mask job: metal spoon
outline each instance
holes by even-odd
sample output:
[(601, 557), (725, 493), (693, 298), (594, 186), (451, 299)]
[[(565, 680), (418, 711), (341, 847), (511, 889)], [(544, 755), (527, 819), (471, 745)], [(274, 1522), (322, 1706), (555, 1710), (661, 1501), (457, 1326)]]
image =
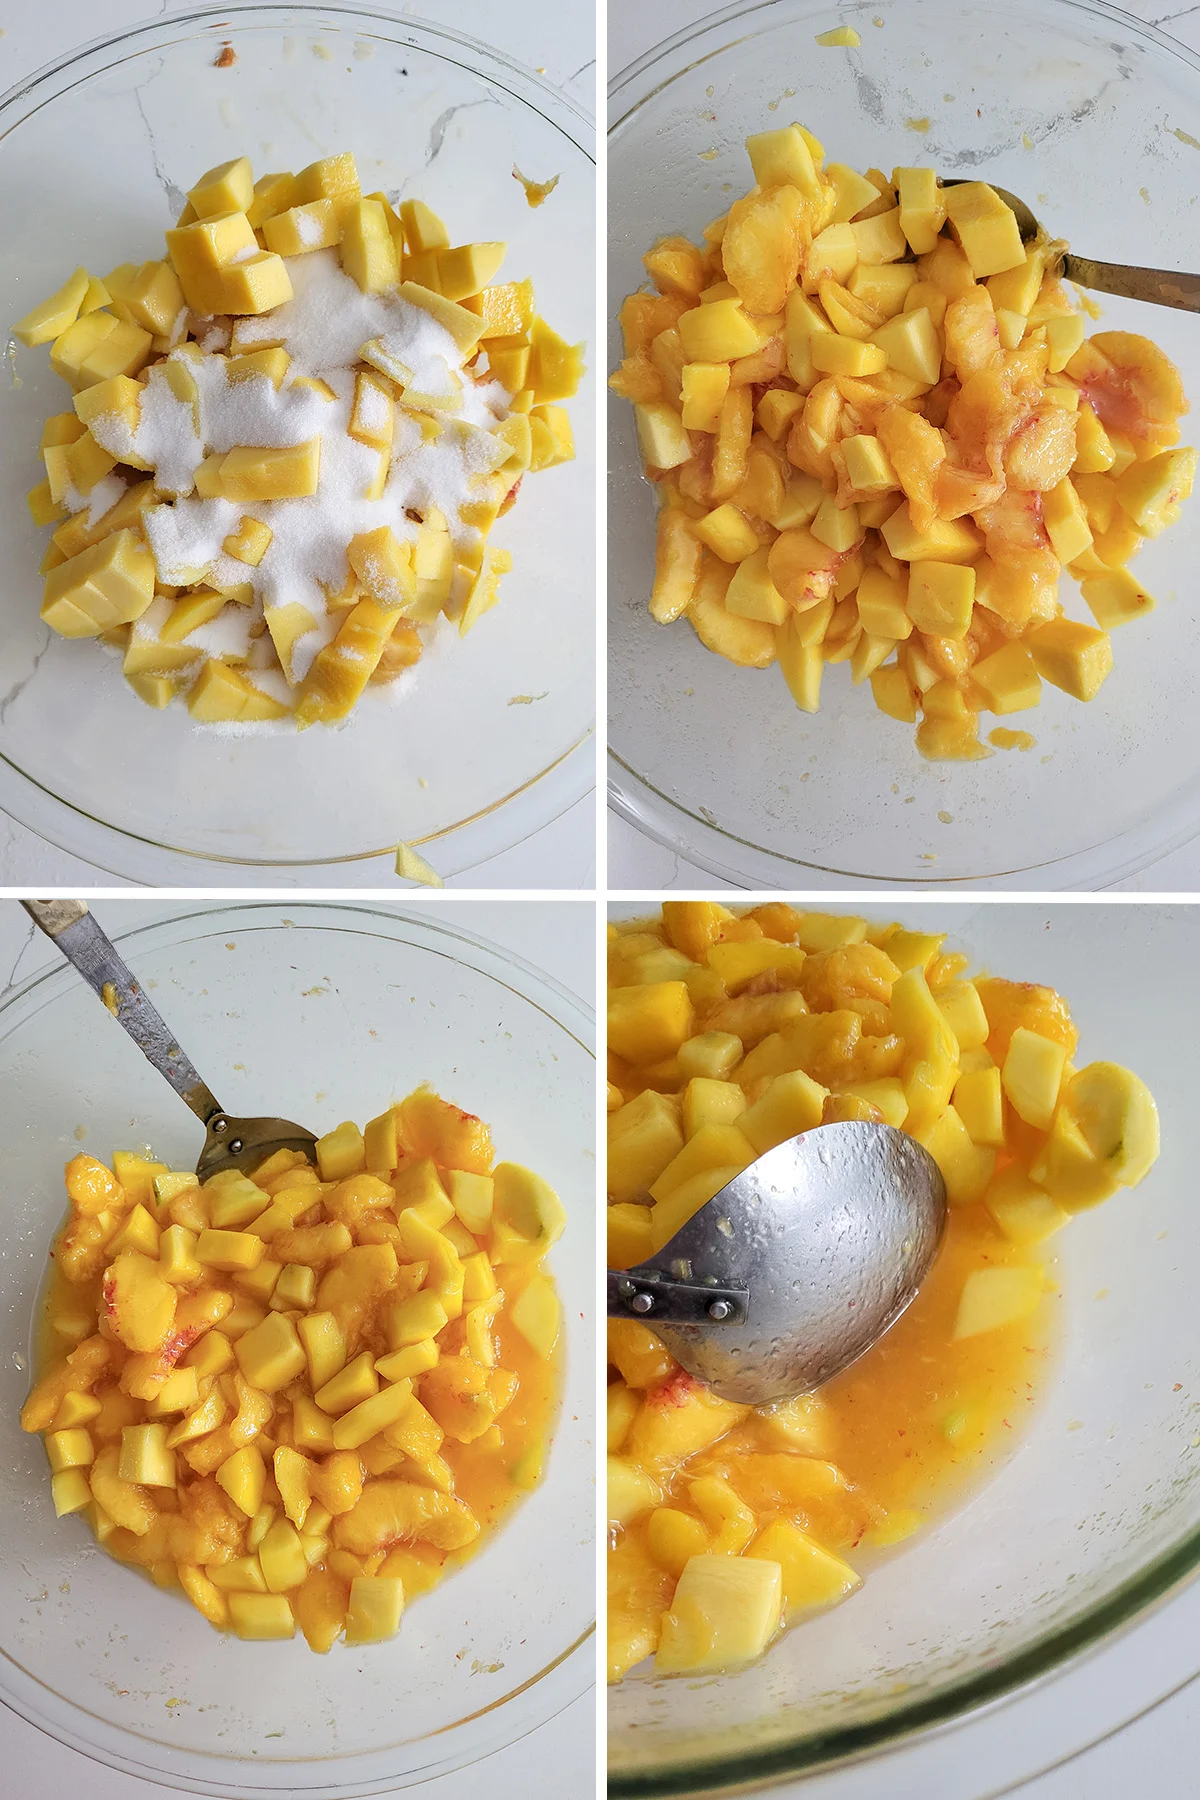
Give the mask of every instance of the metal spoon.
[[(1080, 286), (1097, 291), (1194, 312), (1200, 311), (1200, 275), (1110, 263), (1085, 258), (1068, 251), (1064, 243), (1050, 240), (1025, 202), (1007, 190), (988, 183), (999, 197), (1015, 214), (1022, 240), (1025, 244), (1042, 238), (1057, 255), (1058, 273)], [(944, 187), (962, 185), (971, 178), (948, 178), (941, 181)]]
[(22, 900), (25, 910), (87, 981), (145, 1056), (204, 1124), (207, 1138), (195, 1169), (201, 1182), (222, 1170), (254, 1167), (279, 1148), (299, 1150), (315, 1161), (316, 1135), (289, 1121), (278, 1118), (238, 1118), (225, 1113), (82, 900)]
[(945, 1186), (935, 1161), (911, 1136), (880, 1123), (850, 1122), (820, 1126), (772, 1148), (741, 1172), (698, 1211), (647, 1264), (608, 1273), (608, 1315), (649, 1323), (681, 1366), (727, 1400), (760, 1404), (792, 1397), (820, 1385), (861, 1356), (910, 1304), (935, 1257), (945, 1220)]

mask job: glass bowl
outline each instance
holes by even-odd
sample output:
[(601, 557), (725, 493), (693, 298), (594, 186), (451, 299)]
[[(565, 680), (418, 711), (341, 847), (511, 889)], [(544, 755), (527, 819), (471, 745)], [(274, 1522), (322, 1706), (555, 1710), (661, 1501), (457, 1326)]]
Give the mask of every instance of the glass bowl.
[[(1042, 1679), (1139, 1617), (1200, 1566), (1200, 1352), (1192, 1322), (1200, 1270), (1189, 1123), (1195, 1111), (1196, 1056), (1185, 1051), (1200, 998), (1199, 917), (1194, 908), (1092, 903), (972, 905), (927, 900), (896, 905), (909, 926), (951, 932), (951, 946), (971, 953), (973, 967), (1057, 986), (1069, 1000), (1080, 1034), (1080, 1061), (1115, 1059), (1140, 1073), (1158, 1099), (1163, 1155), (1143, 1185), (1077, 1217), (1057, 1240), (1057, 1351), (1026, 1433), (954, 1510), (875, 1565), (852, 1601), (787, 1633), (752, 1669), (704, 1680), (630, 1678), (609, 1692), (610, 1794), (623, 1800), (763, 1783), (900, 1746)], [(887, 897), (862, 909), (873, 919), (893, 917)], [(1110, 1715), (1090, 1721), (1097, 1737), (1119, 1722)], [(613, 910), (626, 918), (646, 909), (630, 904)]]
[[(797, 710), (779, 673), (739, 670), (705, 650), (688, 626), (656, 627), (646, 611), (653, 566), (654, 499), (640, 472), (630, 406), (610, 401), (609, 696), (612, 801), (630, 823), (726, 880), (745, 887), (804, 886), (804, 868), (875, 882), (980, 883), (1024, 889), (1095, 888), (1140, 869), (1200, 831), (1200, 737), (1192, 727), (1190, 577), (1200, 551), (1200, 504), (1138, 557), (1137, 572), (1161, 604), (1145, 629), (1116, 633), (1114, 673), (1086, 707), (1047, 685), (1040, 709), (1015, 720), (1038, 740), (1033, 752), (1000, 751), (980, 763), (928, 763), (917, 754), (912, 731), (876, 711), (868, 684), (853, 690), (843, 670), (830, 671), (823, 710), (813, 717)], [(798, 118), (823, 140), (829, 157), (860, 168), (931, 163), (942, 173), (993, 180), (1025, 198), (1050, 230), (1089, 256), (1173, 268), (1200, 268), (1195, 152), (1187, 129), (1200, 109), (1200, 59), (1150, 27), (1094, 0), (889, 0), (833, 5), (812, 0), (734, 6), (661, 45), (615, 79), (609, 149), (610, 308), (645, 279), (639, 257), (660, 234), (696, 234), (750, 183), (744, 136)], [(1179, 365), (1194, 404), (1200, 400), (1200, 319), (1179, 311), (1103, 298), (1103, 328), (1133, 329), (1154, 338)], [(859, 29), (861, 49), (818, 49), (814, 35), (841, 23)], [(1072, 581), (1063, 579), (1063, 604), (1090, 620)]]
[(54, 1520), (41, 1444), (20, 1431), (16, 1417), (29, 1383), (29, 1343), (51, 1238), (61, 1215), (61, 1164), (82, 1144), (99, 1155), (144, 1138), (175, 1165), (190, 1166), (202, 1144), (199, 1127), (69, 968), (57, 968), (20, 988), (0, 1010), (0, 1085), (5, 1093), (7, 1230), (0, 1266), (0, 1503), (7, 1543), (0, 1569), (0, 1699), (61, 1741), (124, 1772), (208, 1796), (345, 1796), (384, 1793), (471, 1763), (544, 1723), (588, 1688), (594, 1676), (594, 1062), (588, 1009), (547, 977), (476, 936), (391, 910), (348, 904), (215, 906), (124, 933), (121, 948), (227, 1106), (245, 1113), (284, 1111), (321, 1130), (378, 1108), (426, 1078), (488, 1119), (503, 1154), (536, 1167), (563, 1195), (570, 1223), (552, 1256), (568, 1331), (565, 1386), (545, 1478), (476, 1559), (411, 1608), (396, 1639), (370, 1650), (313, 1655), (302, 1640), (262, 1646), (218, 1636), (179, 1596), (163, 1593), (110, 1560), (78, 1519)]
[[(0, 473), (6, 564), (0, 655), (0, 806), (53, 843), (111, 871), (152, 885), (260, 884), (392, 852), (398, 839), (430, 845), (439, 873), (457, 873), (528, 838), (594, 785), (593, 430), (588, 385), (571, 406), (579, 460), (530, 480), (496, 535), (515, 557), (501, 605), (464, 640), (439, 639), (395, 703), (370, 693), (344, 729), (233, 738), (194, 727), (182, 706), (155, 714), (129, 691), (115, 656), (54, 637), (38, 618), (44, 533), (31, 525), (23, 496), (36, 479), (41, 419), (65, 403), (46, 353), (13, 346), (0, 381), (0, 431), (14, 450)], [(199, 171), (245, 152), (258, 168), (300, 167), (322, 153), (352, 148), (368, 186), (422, 197), (444, 215), (456, 240), (505, 238), (510, 271), (533, 276), (541, 309), (573, 341), (594, 336), (594, 129), (563, 95), (498, 52), (441, 27), (365, 7), (293, 4), (181, 10), (69, 55), (0, 99), (0, 185), (10, 197), (0, 260), (0, 321), (15, 321), (80, 261), (97, 270), (155, 254)], [(547, 205), (531, 210), (512, 166), (533, 178), (562, 177)], [(237, 59), (226, 69), (213, 66), (227, 42)]]

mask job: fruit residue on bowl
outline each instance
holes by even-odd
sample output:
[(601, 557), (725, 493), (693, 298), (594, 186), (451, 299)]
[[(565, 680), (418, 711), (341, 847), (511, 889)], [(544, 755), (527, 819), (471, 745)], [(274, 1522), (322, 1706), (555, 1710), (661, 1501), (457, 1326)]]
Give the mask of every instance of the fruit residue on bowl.
[(312, 1650), (379, 1641), (396, 1633), (404, 1606), (473, 1554), (513, 1503), (540, 1480), (556, 1396), (561, 1304), (542, 1260), (562, 1230), (565, 1214), (553, 1190), (526, 1167), (494, 1161), (490, 1129), (484, 1123), (422, 1088), (366, 1125), (343, 1124), (317, 1142), (315, 1166), (295, 1151), (278, 1151), (251, 1174), (219, 1173), (205, 1182), (138, 1154), (117, 1152), (111, 1167), (80, 1153), (65, 1168), (71, 1215), (55, 1242), (37, 1380), (20, 1415), (24, 1430), (44, 1433), (56, 1514), (81, 1513), (108, 1553), (185, 1595), (212, 1625), (250, 1639), (292, 1638), (298, 1624)]
[(72, 409), (47, 419), (40, 444), (46, 475), (28, 497), (34, 522), (55, 527), (44, 562), (43, 620), (65, 637), (98, 637), (122, 654), (124, 675), (141, 699), (159, 708), (181, 695), (197, 723), (226, 727), (292, 719), (298, 727), (343, 720), (369, 686), (392, 683), (415, 665), (440, 620), (465, 634), (492, 605), (512, 558), (488, 543), (493, 524), (514, 502), (524, 474), (568, 461), (575, 452), (563, 400), (576, 392), (583, 358), (538, 316), (530, 280), (496, 281), (506, 245), (487, 241), (451, 247), (444, 223), (421, 201), (362, 195), (353, 156), (345, 153), (255, 181), (245, 156), (206, 172), (194, 186), (162, 259), (118, 266), (100, 279), (81, 269), (13, 329), (25, 345), (50, 344), (50, 363), (74, 393)]
[[(1176, 447), (1187, 402), (1175, 365), (1147, 338), (1114, 330), (1085, 337), (1085, 319), (1058, 278), (1063, 243), (1022, 240), (1013, 210), (983, 181), (942, 185), (931, 168), (856, 169), (830, 161), (812, 134), (797, 124), (746, 139), (756, 185), (704, 230), (702, 243), (665, 236), (642, 258), (654, 289), (629, 295), (621, 307), (626, 357), (610, 384), (635, 405), (641, 454), (660, 504), (651, 615), (665, 625), (686, 617), (706, 647), (745, 668), (779, 666), (798, 708), (818, 712), (824, 667), (848, 662), (854, 684), (869, 680), (878, 709), (916, 728), (918, 750), (933, 760), (990, 756), (979, 736), (979, 714), (1011, 715), (1039, 705), (1044, 681), (1083, 701), (1093, 699), (1112, 668), (1111, 630), (1150, 611), (1156, 602), (1126, 567), (1143, 543), (1173, 523), (1194, 479), (1196, 452)], [(1078, 581), (1090, 621), (1068, 618), (1058, 596), (1062, 569)]]
[(1139, 1078), (1111, 1061), (1076, 1065), (1077, 1034), (1065, 999), (1048, 987), (968, 974), (969, 960), (931, 933), (767, 902), (737, 916), (715, 902), (664, 903), (661, 917), (609, 927), (609, 1264), (623, 1268), (652, 1260), (679, 1228), (738, 1172), (778, 1143), (828, 1122), (874, 1119), (911, 1133), (937, 1161), (945, 1182), (950, 1221), (938, 1258), (913, 1305), (861, 1360), (816, 1392), (762, 1408), (725, 1402), (680, 1369), (648, 1326), (615, 1320), (609, 1330), (609, 1672), (614, 1681), (653, 1655), (655, 1674), (716, 1671), (753, 1660), (780, 1630), (845, 1599), (862, 1583), (864, 1558), (910, 1536), (1013, 1443), (1034, 1402), (1052, 1331), (1048, 1244), (1074, 1213), (1142, 1180), (1159, 1153), (1155, 1102)]

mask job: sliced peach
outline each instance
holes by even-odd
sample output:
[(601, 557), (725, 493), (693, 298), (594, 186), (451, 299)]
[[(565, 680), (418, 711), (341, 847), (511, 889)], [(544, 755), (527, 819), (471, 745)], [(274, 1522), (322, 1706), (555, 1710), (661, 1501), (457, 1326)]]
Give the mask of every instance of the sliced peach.
[(402, 1146), (417, 1158), (430, 1157), (442, 1167), (483, 1174), (490, 1170), (494, 1154), (489, 1126), (477, 1117), (444, 1100), (427, 1088), (421, 1088), (408, 1096), (397, 1109)]
[(173, 1285), (165, 1279), (159, 1264), (139, 1252), (127, 1251), (118, 1256), (105, 1273), (103, 1292), (105, 1313), (110, 1330), (126, 1347), (136, 1352), (158, 1351), (166, 1343), (176, 1316), (177, 1294)]

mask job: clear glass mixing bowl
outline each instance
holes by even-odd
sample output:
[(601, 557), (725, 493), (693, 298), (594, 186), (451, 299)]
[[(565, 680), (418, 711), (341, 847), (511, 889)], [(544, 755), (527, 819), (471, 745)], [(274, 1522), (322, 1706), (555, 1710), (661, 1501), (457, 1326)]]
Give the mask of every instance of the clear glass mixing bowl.
[(65, 1743), (121, 1770), (221, 1800), (264, 1794), (345, 1797), (392, 1791), (474, 1762), (535, 1728), (587, 1690), (594, 1676), (594, 1064), (591, 1014), (558, 984), (480, 938), (393, 910), (354, 905), (278, 903), (208, 908), (122, 934), (121, 949), (227, 1107), (244, 1114), (281, 1111), (321, 1130), (379, 1108), (426, 1078), (488, 1119), (503, 1154), (536, 1167), (563, 1195), (570, 1222), (551, 1259), (563, 1299), (567, 1349), (564, 1393), (545, 1477), (475, 1561), (411, 1607), (395, 1640), (369, 1650), (313, 1655), (303, 1641), (258, 1646), (219, 1636), (184, 1602), (115, 1564), (78, 1519), (54, 1520), (42, 1445), (21, 1432), (16, 1417), (29, 1383), (30, 1338), (51, 1238), (61, 1215), (61, 1166), (80, 1144), (99, 1154), (145, 1139), (176, 1166), (191, 1166), (202, 1142), (199, 1126), (68, 967), (27, 982), (0, 1010), (0, 1086), (4, 1099), (5, 1238), (0, 1265), (0, 1498), (6, 1549), (0, 1564), (0, 1700)]
[(1200, 1245), (1194, 1226), (1192, 1121), (1197, 1074), (1193, 1024), (1200, 1004), (1200, 914), (1194, 908), (1073, 902), (1052, 907), (864, 900), (859, 911), (949, 933), (952, 947), (970, 951), (975, 968), (1057, 986), (1069, 1000), (1080, 1032), (1080, 1061), (1116, 1059), (1142, 1075), (1157, 1099), (1162, 1121), (1162, 1157), (1143, 1185), (1075, 1218), (1055, 1244), (1059, 1348), (1027, 1433), (958, 1508), (874, 1566), (852, 1601), (788, 1633), (752, 1669), (704, 1680), (630, 1678), (609, 1693), (610, 1795), (626, 1800), (749, 1786), (884, 1750), (1036, 1681), (1137, 1618), (1200, 1565), (1200, 1354), (1194, 1324)]
[[(370, 694), (343, 730), (231, 738), (194, 728), (182, 707), (152, 713), (124, 684), (119, 662), (94, 646), (55, 638), (38, 618), (45, 533), (31, 525), (23, 496), (36, 479), (41, 420), (65, 401), (45, 352), (13, 347), (0, 380), (0, 432), (10, 449), (0, 473), (6, 575), (0, 605), (0, 806), (47, 839), (111, 871), (152, 885), (259, 884), (380, 855), (401, 840), (435, 845), (431, 860), (447, 876), (522, 842), (590, 790), (594, 779), (594, 435), (590, 381), (572, 406), (578, 461), (530, 479), (496, 534), (515, 556), (501, 605), (465, 639), (439, 642), (395, 705)], [(594, 128), (560, 92), (495, 51), (436, 25), (365, 7), (299, 3), (177, 11), (66, 57), (0, 98), (0, 186), (8, 197), (0, 261), (0, 335), (80, 261), (95, 270), (155, 255), (199, 171), (246, 152), (258, 169), (300, 167), (322, 153), (352, 148), (368, 185), (423, 198), (444, 215), (455, 240), (506, 239), (509, 271), (533, 276), (540, 308), (571, 341), (594, 337)], [(562, 177), (548, 203), (531, 210), (512, 166), (533, 178)], [(213, 66), (226, 42), (237, 59), (226, 69)]]
[[(1144, 866), (1200, 831), (1200, 736), (1193, 727), (1191, 574), (1200, 552), (1200, 504), (1138, 557), (1137, 571), (1161, 604), (1144, 628), (1115, 634), (1115, 669), (1096, 700), (1085, 706), (1047, 686), (1040, 709), (1015, 721), (1035, 734), (1038, 747), (968, 764), (923, 762), (908, 729), (876, 712), (870, 691), (831, 670), (820, 714), (799, 713), (777, 671), (741, 671), (705, 650), (687, 624), (659, 628), (645, 610), (653, 565), (653, 499), (638, 464), (631, 408), (615, 398), (610, 404), (610, 794), (621, 815), (672, 849), (741, 887), (804, 886), (803, 868), (885, 882), (1093, 889)], [(639, 257), (660, 234), (696, 234), (750, 183), (744, 136), (798, 118), (824, 141), (829, 157), (859, 168), (931, 162), (941, 173), (991, 179), (1025, 198), (1050, 230), (1090, 256), (1171, 268), (1200, 269), (1195, 122), (1200, 106), (1200, 60), (1152, 28), (1094, 0), (773, 0), (730, 8), (660, 46), (615, 79), (609, 147), (610, 307), (645, 279)], [(1103, 298), (1103, 326), (1149, 334), (1178, 362), (1194, 403), (1200, 399), (1200, 320), (1191, 314)], [(817, 48), (814, 35), (841, 23), (857, 27), (861, 49)], [(1062, 597), (1074, 616), (1090, 618), (1068, 579)]]

